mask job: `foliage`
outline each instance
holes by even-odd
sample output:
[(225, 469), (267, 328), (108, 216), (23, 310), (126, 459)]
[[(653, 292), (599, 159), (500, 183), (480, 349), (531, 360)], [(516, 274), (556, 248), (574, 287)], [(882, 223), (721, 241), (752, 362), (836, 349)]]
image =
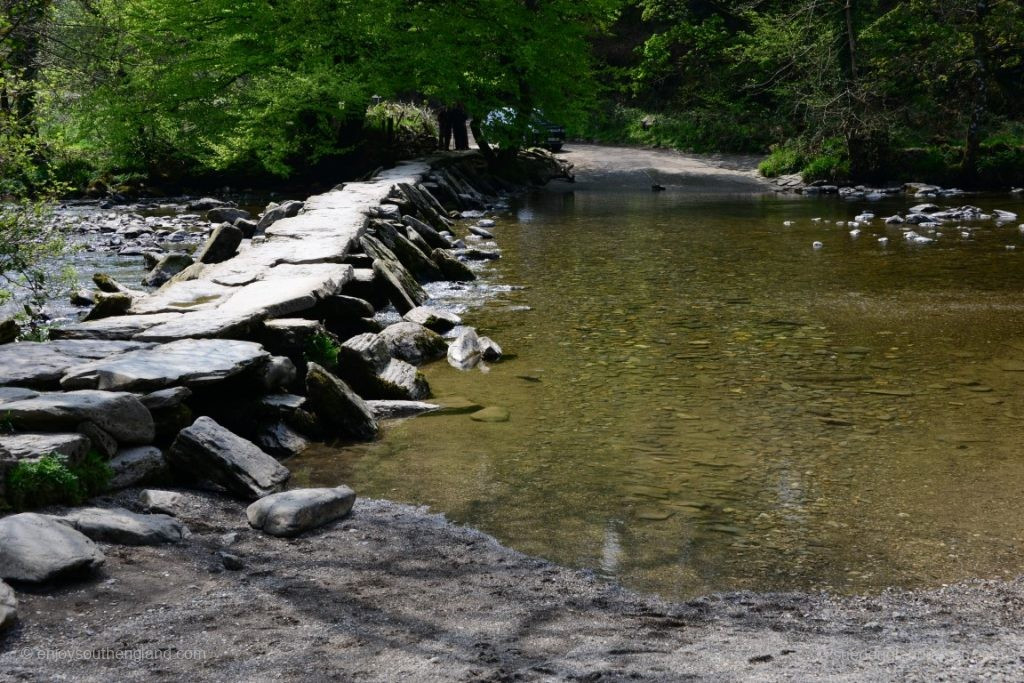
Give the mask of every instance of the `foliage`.
[(322, 333), (317, 333), (310, 338), (304, 352), (304, 356), (307, 361), (315, 363), (329, 370), (334, 370), (337, 366), (337, 361), (340, 350), (340, 346), (335, 338), (330, 335)]
[[(439, 133), (437, 120), (433, 111), (424, 106), (405, 102), (382, 101), (372, 105), (367, 109), (364, 124), (364, 132), (367, 138), (380, 138), (401, 156), (412, 157), (433, 150), (436, 146)], [(386, 137), (390, 125), (391, 137)]]
[(759, 152), (766, 143), (766, 138), (760, 130), (753, 113), (738, 110), (723, 103), (718, 109), (696, 110), (683, 113), (657, 113), (637, 108), (618, 105), (599, 110), (581, 126), (572, 131), (575, 137), (610, 143), (627, 143), (655, 147), (675, 148), (695, 152), (727, 151), (734, 152)]
[(70, 466), (64, 457), (54, 454), (47, 455), (34, 462), (18, 462), (7, 475), (7, 497), (12, 507), (21, 510), (59, 504), (77, 505), (90, 497), (106, 490), (113, 475), (109, 466), (99, 454), (91, 452), (79, 463)]

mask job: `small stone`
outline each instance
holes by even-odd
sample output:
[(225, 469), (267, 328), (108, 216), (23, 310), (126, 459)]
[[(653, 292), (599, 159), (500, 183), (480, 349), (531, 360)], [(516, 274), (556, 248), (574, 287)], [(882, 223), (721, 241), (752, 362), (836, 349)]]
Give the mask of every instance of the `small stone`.
[(245, 565), (243, 560), (240, 556), (222, 550), (218, 551), (218, 555), (224, 568), (231, 571), (236, 571), (244, 569)]
[(150, 489), (146, 489), (141, 492), (139, 496), (139, 502), (142, 507), (148, 511), (158, 513), (175, 516), (180, 515), (186, 508), (186, 499), (181, 493), (170, 491)]
[(291, 537), (341, 518), (348, 514), (354, 503), (356, 497), (354, 491), (345, 485), (334, 488), (296, 489), (271, 495), (254, 502), (247, 510), (247, 517), (250, 525), (270, 535)]

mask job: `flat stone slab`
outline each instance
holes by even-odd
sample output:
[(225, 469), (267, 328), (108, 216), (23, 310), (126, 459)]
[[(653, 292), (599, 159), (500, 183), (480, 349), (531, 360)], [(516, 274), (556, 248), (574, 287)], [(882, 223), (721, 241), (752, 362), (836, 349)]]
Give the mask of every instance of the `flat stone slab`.
[(105, 557), (93, 541), (71, 527), (45, 515), (33, 513), (23, 513), (0, 519), (0, 578), (38, 583), (94, 570), (105, 562)]
[(0, 346), (0, 385), (14, 385), (43, 388), (55, 388), (56, 384), (67, 369), (89, 359), (102, 358), (134, 349), (147, 348), (146, 344), (128, 341), (66, 340), (48, 343), (30, 342), (13, 343)]
[(369, 400), (365, 401), (375, 419), (394, 419), (410, 417), (442, 409), (442, 406), (434, 403), (419, 401), (391, 400)]
[(167, 387), (183, 385), (193, 387), (218, 382), (238, 374), (250, 367), (269, 361), (270, 355), (258, 343), (232, 340), (183, 339), (150, 349), (122, 354), (118, 356), (70, 368), (61, 381), (63, 387), (69, 389), (93, 388), (110, 391), (150, 391)]
[(175, 312), (144, 315), (134, 315), (116, 316), (99, 320), (79, 323), (51, 330), (51, 338), (59, 339), (128, 340), (158, 325), (171, 322), (183, 314)]
[(212, 309), (178, 315), (164, 323), (151, 327), (136, 334), (134, 338), (139, 341), (158, 342), (170, 342), (189, 338), (200, 339), (239, 338), (248, 336), (258, 328), (264, 317), (262, 313), (227, 311), (220, 309)]
[(345, 264), (315, 264), (307, 267), (281, 266), (270, 269), (263, 279), (239, 288), (218, 310), (239, 313), (255, 313), (270, 318), (279, 318), (314, 307), (318, 300), (337, 293), (352, 276), (352, 266)]
[(179, 543), (189, 535), (187, 527), (173, 517), (163, 514), (137, 514), (122, 508), (86, 508), (73, 511), (56, 519), (67, 524), (94, 541), (128, 545), (158, 545), (168, 543)]
[(0, 387), (0, 405), (11, 402), (35, 397), (39, 395), (38, 391), (17, 387)]
[(247, 516), (250, 525), (269, 535), (284, 537), (291, 537), (341, 518), (348, 514), (352, 508), (356, 497), (355, 492), (346, 485), (333, 488), (298, 489), (279, 493), (262, 498), (248, 507)]
[(14, 591), (5, 583), (0, 580), (0, 633), (12, 626), (17, 619), (17, 600)]
[(233, 288), (205, 280), (191, 280), (182, 282), (172, 282), (157, 292), (147, 297), (139, 298), (133, 302), (130, 313), (137, 314), (187, 312), (215, 308), (229, 295), (234, 292)]
[(207, 417), (200, 417), (189, 427), (180, 432), (168, 453), (169, 464), (179, 473), (195, 481), (208, 480), (245, 499), (257, 499), (279, 490), (290, 476), (289, 471), (274, 459), (251, 442), (234, 434)]
[(90, 438), (78, 433), (57, 434), (49, 433), (21, 433), (17, 434), (0, 435), (0, 449), (5, 449), (15, 460), (36, 460), (50, 454), (62, 455), (72, 462), (80, 461), (88, 452), (91, 446)]
[(81, 391), (42, 393), (35, 397), (3, 404), (3, 415), (19, 429), (56, 431), (73, 430), (83, 422), (92, 422), (116, 439), (119, 443), (133, 445), (150, 443), (154, 439), (155, 431), (153, 419), (149, 412), (136, 396), (130, 393), (85, 390)]

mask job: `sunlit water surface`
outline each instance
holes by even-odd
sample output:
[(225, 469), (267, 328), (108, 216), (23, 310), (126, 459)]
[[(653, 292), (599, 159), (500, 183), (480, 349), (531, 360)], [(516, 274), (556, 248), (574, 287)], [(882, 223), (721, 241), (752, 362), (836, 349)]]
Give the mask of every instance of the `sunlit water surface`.
[[(616, 578), (630, 586), (675, 598), (721, 590), (827, 589), (841, 592), (872, 591), (887, 586), (930, 586), (971, 576), (998, 577), (1024, 572), (1024, 453), (1019, 445), (1024, 404), (1024, 243), (1017, 224), (981, 223), (969, 240), (950, 224), (933, 245), (907, 245), (899, 228), (874, 220), (856, 239), (834, 224), (869, 208), (882, 217), (918, 202), (908, 198), (869, 202), (749, 195), (725, 196), (573, 188), (564, 184), (528, 197), (494, 229), (504, 258), (484, 271), (488, 282), (525, 288), (497, 290), (464, 318), (516, 356), (482, 371), (458, 372), (442, 361), (424, 368), (435, 394), (511, 410), (506, 423), (479, 423), (462, 414), (429, 416), (388, 424), (382, 440), (366, 445), (318, 448), (291, 462), (296, 485), (350, 483), (361, 495), (428, 505), (453, 520), (483, 529), (518, 550)], [(940, 201), (1024, 212), (1024, 202), (1002, 195)]]

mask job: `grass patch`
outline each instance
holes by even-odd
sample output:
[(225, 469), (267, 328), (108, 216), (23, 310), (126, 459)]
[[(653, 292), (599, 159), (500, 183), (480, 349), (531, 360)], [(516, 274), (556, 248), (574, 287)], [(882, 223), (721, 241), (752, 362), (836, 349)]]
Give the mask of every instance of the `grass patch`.
[(340, 346), (335, 338), (329, 335), (322, 333), (317, 333), (310, 338), (304, 351), (304, 356), (307, 362), (315, 363), (329, 370), (333, 371), (337, 366), (337, 361), (340, 350)]
[(88, 498), (106, 490), (114, 473), (104, 459), (97, 452), (91, 452), (77, 465), (69, 465), (64, 457), (54, 454), (47, 455), (34, 462), (22, 462), (15, 465), (7, 475), (7, 497), (10, 504), (16, 510), (32, 509), (56, 504), (78, 505)]

